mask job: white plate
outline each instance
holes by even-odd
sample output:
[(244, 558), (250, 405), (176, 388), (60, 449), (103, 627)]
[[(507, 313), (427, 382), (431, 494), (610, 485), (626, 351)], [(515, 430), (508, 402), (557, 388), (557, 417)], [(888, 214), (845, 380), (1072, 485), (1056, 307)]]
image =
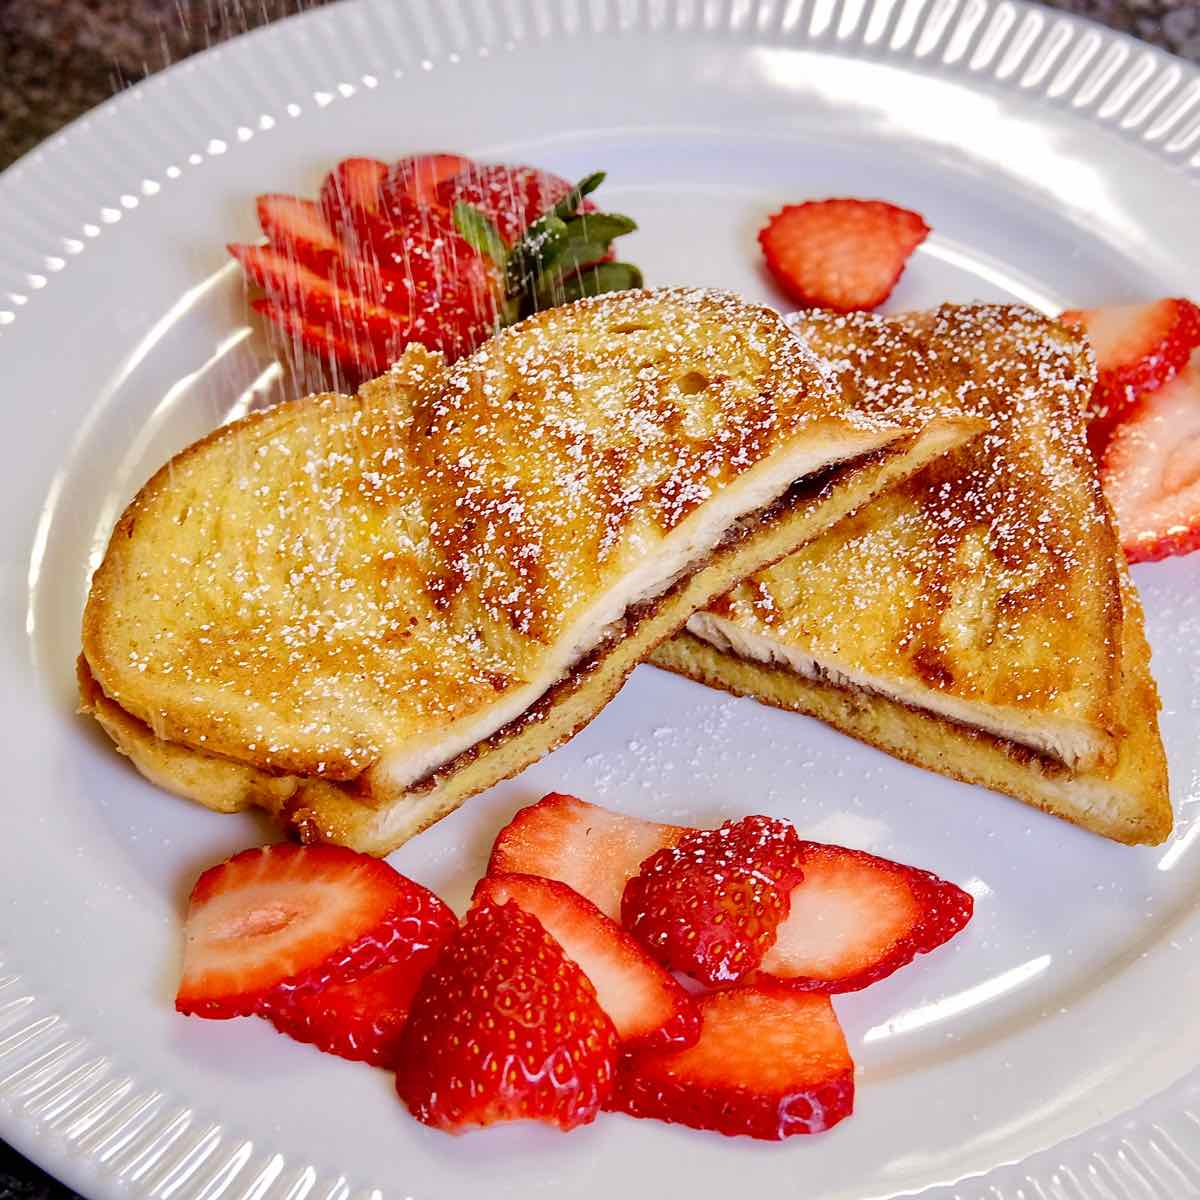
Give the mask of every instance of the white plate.
[(936, 231), (910, 265), (892, 307), (1014, 296), (1048, 308), (1196, 292), (1200, 278), (1200, 72), (1065, 16), (986, 0), (497, 3), (435, 0), (323, 9), (208, 53), (132, 90), (37, 151), (0, 179), (0, 346), (11, 455), (1, 483), (6, 813), (1, 840), (0, 1134), (76, 1187), (98, 1198), (340, 1197), (375, 1189), (392, 1198), (796, 1195), (860, 1200), (926, 1190), (938, 1197), (1182, 1197), (1200, 1192), (1196, 935), (1200, 861), (1200, 556), (1138, 569), (1162, 693), (1178, 831), (1168, 846), (1135, 851), (1108, 844), (1003, 798), (908, 768), (809, 721), (721, 696), (646, 668), (572, 744), (411, 843), (392, 861), (461, 905), (496, 829), (517, 806), (554, 787), (660, 818), (700, 823), (758, 809), (792, 816), (805, 834), (878, 850), (966, 883), (979, 899), (975, 922), (953, 945), (879, 986), (836, 1002), (860, 1067), (858, 1112), (830, 1135), (773, 1147), (609, 1116), (570, 1138), (521, 1126), (455, 1140), (416, 1125), (396, 1104), (386, 1074), (322, 1056), (253, 1022), (186, 1022), (171, 1011), (182, 897), (197, 868), (266, 835), (256, 821), (210, 815), (144, 784), (73, 711), (72, 667), (86, 577), (123, 502), (168, 454), (278, 385), (222, 243), (255, 236), (252, 197), (261, 190), (312, 192), (337, 157), (439, 147), (542, 164), (571, 177), (606, 167), (608, 203), (641, 221), (627, 251), (653, 282), (727, 285), (769, 299), (752, 235), (779, 203), (827, 194), (877, 195), (923, 211)]

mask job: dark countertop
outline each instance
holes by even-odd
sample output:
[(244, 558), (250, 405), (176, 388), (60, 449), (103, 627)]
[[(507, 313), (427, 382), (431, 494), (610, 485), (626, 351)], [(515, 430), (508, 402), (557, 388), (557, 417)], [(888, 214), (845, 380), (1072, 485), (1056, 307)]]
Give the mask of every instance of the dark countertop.
[[(196, 51), (286, 15), (320, 6), (326, 0), (0, 0), (0, 170), (49, 135), (120, 89)], [(1087, 16), (1200, 63), (1200, 3), (1171, 0), (1053, 0), (1053, 7)], [(76, 1196), (0, 1141), (0, 1200), (69, 1200)]]

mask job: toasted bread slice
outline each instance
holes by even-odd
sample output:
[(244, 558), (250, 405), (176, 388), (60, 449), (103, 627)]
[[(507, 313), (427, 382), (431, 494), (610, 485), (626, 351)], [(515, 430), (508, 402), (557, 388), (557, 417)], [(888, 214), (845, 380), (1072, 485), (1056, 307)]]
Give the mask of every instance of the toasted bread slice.
[(620, 635), (585, 659), (529, 712), (397, 797), (381, 798), (355, 781), (345, 783), (266, 771), (248, 764), (162, 738), (108, 697), (94, 678), (84, 655), (78, 664), (81, 710), (95, 716), (121, 752), (153, 783), (217, 811), (234, 812), (253, 807), (266, 810), (303, 841), (334, 841), (368, 853), (386, 854), (470, 797), (515, 774), (567, 739), (618, 691), (632, 671), (654, 646), (678, 631), (690, 613), (747, 573), (749, 563), (772, 560), (980, 432), (978, 422), (937, 419), (919, 433), (899, 440), (862, 461), (838, 467), (792, 489), (763, 520), (742, 525), (698, 572), (673, 586), (661, 599), (630, 612)]
[(1120, 741), (1115, 762), (1074, 771), (1048, 756), (1037, 754), (1025, 746), (861, 688), (850, 688), (799, 674), (786, 667), (752, 661), (718, 650), (714, 645), (685, 632), (658, 646), (649, 661), (717, 689), (820, 719), (843, 732), (911, 764), (1011, 796), (1100, 835), (1125, 844), (1159, 844), (1171, 834), (1172, 822), (1165, 756), (1157, 727), (1158, 695), (1149, 670), (1149, 653), (1140, 619), (1127, 619), (1123, 625), (1123, 655), (1128, 664), (1120, 694), (1119, 712), (1129, 731)]
[(789, 559), (747, 581), (689, 624), (690, 631), (762, 662), (780, 658), (798, 672), (872, 690), (1028, 746), (1074, 767), (1114, 761), (1121, 615), (1117, 545), (1076, 415), (1095, 378), (1085, 343), (1074, 333), (1023, 308), (950, 307), (893, 320), (861, 314), (845, 317), (813, 315), (797, 330), (833, 367), (850, 395), (899, 411), (968, 412), (990, 421), (986, 436), (902, 486)]
[[(620, 294), (544, 313), (504, 333), (453, 369), (418, 349), (356, 397), (318, 396), (244, 419), (190, 448), (155, 476), (122, 517), (95, 578), (84, 619), (83, 701), (146, 773), (219, 808), (264, 802), (307, 833), (385, 851), (499, 777), (514, 773), (591, 719), (649, 647), (741, 576), (788, 552), (818, 529), (815, 518), (784, 520), (804, 502), (786, 494), (793, 480), (902, 441), (909, 431), (895, 419), (857, 412), (773, 313), (719, 292), (664, 291)], [(959, 419), (898, 450), (927, 455), (969, 437), (973, 429)], [(210, 784), (210, 771), (184, 752), (238, 769)], [(875, 478), (895, 477), (893, 458), (874, 459)], [(850, 475), (839, 497), (869, 490)]]
[(1171, 828), (1164, 765), (1139, 609), (1121, 600), (1125, 568), (1084, 440), (1079, 415), (1095, 374), (1090, 355), (1077, 335), (1024, 309), (994, 306), (950, 307), (897, 319), (811, 314), (798, 331), (828, 361), (851, 397), (900, 412), (970, 412), (990, 422), (986, 435), (928, 468), (688, 620), (688, 631), (712, 649), (687, 641), (662, 649), (652, 661), (715, 685), (815, 715), (912, 761), (1009, 792), (1119, 840), (1155, 840)]

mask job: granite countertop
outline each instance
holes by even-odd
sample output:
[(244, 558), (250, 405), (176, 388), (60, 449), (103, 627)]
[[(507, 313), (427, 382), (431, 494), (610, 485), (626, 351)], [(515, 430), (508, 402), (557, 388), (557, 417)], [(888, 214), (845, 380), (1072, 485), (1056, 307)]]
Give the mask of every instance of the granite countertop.
[[(192, 53), (283, 16), (318, 6), (326, 0), (0, 0), (0, 170), (58, 129), (117, 91)], [(1054, 0), (1053, 6), (1089, 17), (1200, 63), (1200, 3), (1171, 0)], [(0, 1140), (0, 1200), (67, 1200), (75, 1196)]]

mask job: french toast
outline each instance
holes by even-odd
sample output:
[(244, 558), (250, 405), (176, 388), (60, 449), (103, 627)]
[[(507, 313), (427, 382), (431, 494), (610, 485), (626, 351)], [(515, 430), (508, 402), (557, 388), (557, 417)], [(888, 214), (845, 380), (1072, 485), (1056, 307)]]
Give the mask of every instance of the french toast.
[(1080, 335), (1021, 307), (951, 306), (897, 318), (810, 313), (796, 319), (797, 334), (826, 362), (852, 404), (912, 422), (919, 414), (970, 414), (988, 421), (984, 435), (926, 468), (688, 619), (687, 633), (659, 649), (650, 661), (712, 685), (816, 716), (907, 761), (1003, 791), (1121, 842), (1159, 842), (1172, 828), (1165, 767), (1141, 614), (1085, 442), (1080, 413), (1095, 380), (1092, 357)]
[(527, 766), (590, 720), (650, 649), (741, 577), (782, 556), (883, 488), (979, 431), (960, 415), (913, 426), (852, 406), (775, 314), (724, 293), (679, 289), (615, 294), (542, 313), (505, 331), (453, 367), (418, 347), (355, 396), (318, 395), (246, 417), (182, 452), (150, 481), (121, 517), (93, 582), (82, 624), (81, 700), (147, 777), (216, 809), (264, 806), (300, 834), (384, 854), (477, 792)]

